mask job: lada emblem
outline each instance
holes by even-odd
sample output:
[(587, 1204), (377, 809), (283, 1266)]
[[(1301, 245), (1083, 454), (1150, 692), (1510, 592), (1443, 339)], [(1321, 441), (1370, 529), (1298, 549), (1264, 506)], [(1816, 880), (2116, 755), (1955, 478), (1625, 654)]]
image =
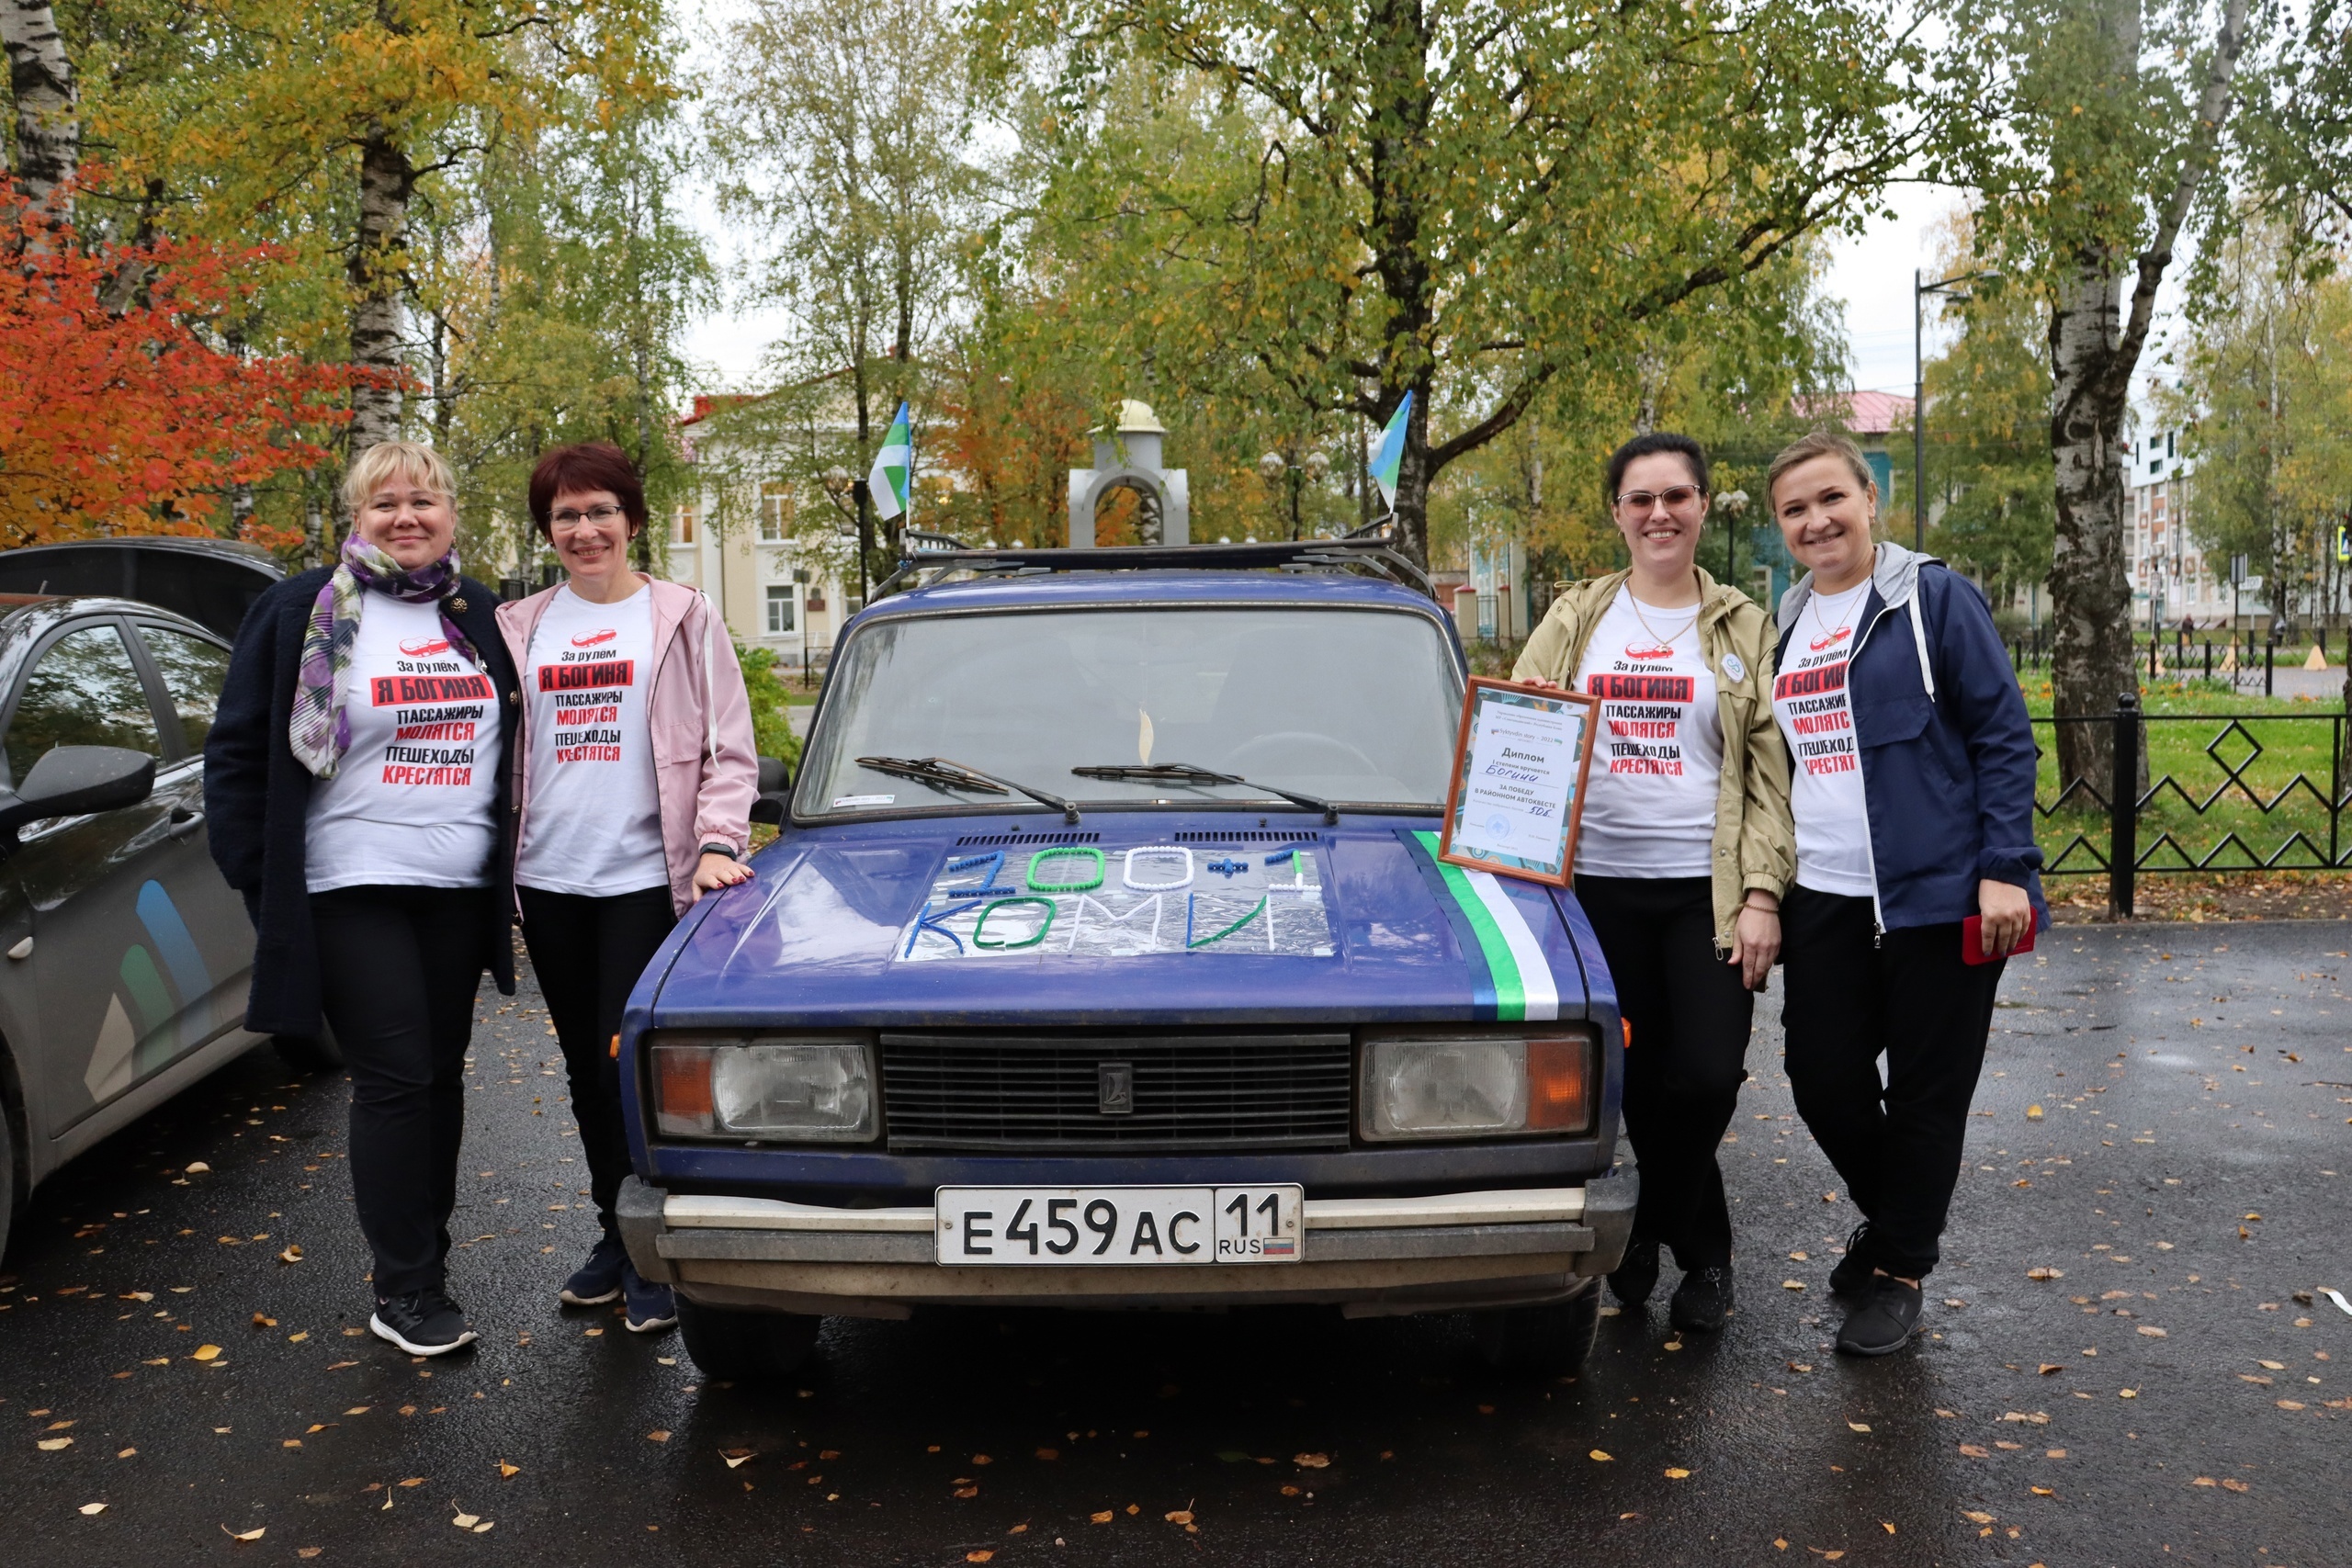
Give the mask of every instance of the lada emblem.
[(1128, 1115), (1134, 1112), (1134, 1071), (1132, 1064), (1121, 1061), (1098, 1064), (1098, 1111), (1104, 1115)]

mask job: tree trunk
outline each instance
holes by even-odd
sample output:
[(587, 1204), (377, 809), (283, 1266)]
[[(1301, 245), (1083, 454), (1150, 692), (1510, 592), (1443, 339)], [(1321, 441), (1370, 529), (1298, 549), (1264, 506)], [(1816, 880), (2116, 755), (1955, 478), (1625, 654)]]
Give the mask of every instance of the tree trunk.
[(354, 457), (374, 446), (401, 437), (402, 413), (401, 323), (406, 221), (416, 176), (407, 151), (387, 129), (374, 128), (362, 145), (359, 175), (359, 227), (347, 271), (355, 299), (350, 333), (350, 356), (355, 367), (378, 373), (378, 383), (354, 388), (347, 454)]
[[(2121, 693), (2137, 690), (2130, 620), (2131, 597), (2125, 565), (2123, 456), (2120, 434), (2131, 367), (2116, 375), (2120, 285), (2107, 254), (2084, 255), (2053, 308), (2049, 335), (2054, 393), (2050, 438), (2054, 468), (2056, 520), (2051, 582), (2056, 637), (2052, 663), (2053, 712), (2060, 716), (2111, 713)], [(2061, 784), (2083, 778), (2105, 795), (2112, 772), (2112, 734), (2104, 724), (2056, 725)]]
[(79, 163), (81, 135), (77, 98), (71, 64), (51, 6), (44, 0), (0, 0), (0, 41), (7, 51), (16, 111), (16, 179), (19, 191), (34, 202), (54, 202), (56, 221), (68, 222), (73, 215), (69, 183)]
[(1429, 130), (1434, 100), (1428, 65), (1430, 33), (1420, 0), (1373, 0), (1366, 16), (1365, 62), (1376, 88), (1368, 189), (1373, 264), (1389, 307), (1380, 359), (1384, 384), (1376, 392), (1377, 407), (1368, 412), (1385, 424), (1408, 387), (1415, 390), (1392, 508), (1403, 555), (1425, 571), (1429, 566), (1427, 504), (1431, 473), (1428, 420), (1432, 372), (1426, 345), (1435, 310), (1435, 287), (1422, 244), (1419, 205), (1414, 195), (1418, 162), (1430, 155)]
[[(2125, 561), (2121, 430), (2133, 376), (2150, 328), (2161, 283), (2199, 189), (2210, 176), (2230, 104), (2230, 85), (2246, 41), (2248, 0), (2230, 0), (2185, 141), (2177, 146), (2172, 187), (2164, 194), (2144, 249), (2128, 261), (2120, 245), (2094, 238), (2080, 241), (2053, 301), (2049, 336), (2053, 396), (2050, 436), (2054, 475), (2056, 525), (2051, 584), (2056, 636), (2052, 659), (2053, 712), (2060, 716), (2112, 713), (2120, 693), (2138, 691)], [(2085, 723), (2055, 726), (2061, 785), (2083, 778), (2104, 795), (2112, 787), (2112, 730), (2106, 725)], [(2143, 30), (2137, 0), (2109, 0), (2100, 32), (2110, 81), (2129, 86), (2138, 72)], [(2139, 748), (2144, 789), (2147, 747)]]

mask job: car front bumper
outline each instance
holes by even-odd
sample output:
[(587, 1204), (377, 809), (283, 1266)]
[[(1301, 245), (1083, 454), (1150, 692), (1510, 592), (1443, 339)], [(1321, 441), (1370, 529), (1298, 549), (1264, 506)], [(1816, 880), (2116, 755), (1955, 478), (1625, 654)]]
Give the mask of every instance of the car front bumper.
[(932, 1207), (847, 1208), (745, 1197), (671, 1193), (631, 1176), (617, 1201), (621, 1233), (636, 1269), (703, 1306), (901, 1319), (919, 1306), (978, 1304), (1115, 1308), (1330, 1304), (1355, 1317), (1547, 1303), (1575, 1297), (1620, 1263), (1630, 1232), (1639, 1178), (1628, 1168), (1575, 1186), (1387, 1198), (1306, 1198), (1303, 1258), (1295, 1263), (1140, 1267), (943, 1267), (935, 1261), (935, 1215)]

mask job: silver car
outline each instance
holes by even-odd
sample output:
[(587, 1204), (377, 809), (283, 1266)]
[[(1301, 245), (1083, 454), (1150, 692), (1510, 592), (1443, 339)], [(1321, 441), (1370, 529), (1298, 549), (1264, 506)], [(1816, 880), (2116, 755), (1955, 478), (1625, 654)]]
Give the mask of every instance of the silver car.
[(231, 658), (228, 642), (198, 623), (153, 605), (122, 599), (0, 594), (0, 1248), (29, 1190), (65, 1162), (258, 1042), (242, 1024), (254, 937), (243, 902), (213, 865), (205, 839), (202, 750)]

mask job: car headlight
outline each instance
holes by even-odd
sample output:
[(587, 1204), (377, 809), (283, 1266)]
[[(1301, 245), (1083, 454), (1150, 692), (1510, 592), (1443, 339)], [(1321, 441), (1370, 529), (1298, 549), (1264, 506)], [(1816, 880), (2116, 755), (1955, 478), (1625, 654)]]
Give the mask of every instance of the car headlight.
[(843, 1142), (871, 1141), (877, 1132), (878, 1109), (870, 1049), (865, 1041), (835, 1038), (756, 1038), (736, 1042), (656, 1042), (650, 1051), (656, 1129), (667, 1136), (752, 1140)]
[(1367, 1139), (1390, 1140), (1558, 1134), (1585, 1131), (1591, 1124), (1592, 1051), (1590, 1038), (1581, 1032), (1537, 1037), (1465, 1034), (1453, 1037), (1375, 1038), (1368, 1043), (1363, 1055), (1361, 1131)]

